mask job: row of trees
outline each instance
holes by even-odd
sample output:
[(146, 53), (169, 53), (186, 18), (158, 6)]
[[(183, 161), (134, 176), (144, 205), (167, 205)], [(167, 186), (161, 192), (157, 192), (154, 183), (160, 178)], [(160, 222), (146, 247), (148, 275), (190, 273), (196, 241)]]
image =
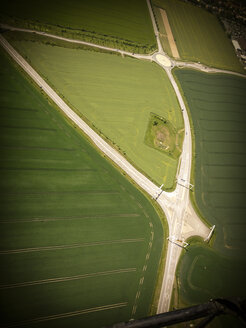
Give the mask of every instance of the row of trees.
[(71, 27), (65, 27), (58, 25), (52, 25), (44, 24), (40, 22), (36, 21), (21, 21), (15, 18), (9, 18), (7, 23), (26, 28), (40, 31), (53, 34), (59, 35), (70, 38), (82, 40), (91, 43), (98, 44), (104, 46), (123, 50), (135, 53), (141, 53), (145, 54), (153, 52), (156, 48), (156, 44), (143, 44), (119, 37), (117, 37), (110, 35), (97, 33), (94, 31), (88, 31), (84, 29), (75, 29)]

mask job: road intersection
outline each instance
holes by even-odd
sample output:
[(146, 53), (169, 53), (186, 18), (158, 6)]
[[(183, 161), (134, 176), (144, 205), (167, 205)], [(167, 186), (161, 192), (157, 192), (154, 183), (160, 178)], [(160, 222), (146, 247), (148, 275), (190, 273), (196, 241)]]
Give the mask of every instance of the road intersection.
[(27, 62), (6, 40), (1, 34), (0, 37), (0, 42), (3, 47), (10, 55), (38, 85), (63, 111), (83, 132), (87, 134), (92, 141), (101, 151), (118, 165), (123, 170), (144, 190), (153, 198), (158, 202), (166, 216), (169, 228), (169, 240), (167, 252), (165, 268), (157, 312), (162, 313), (169, 310), (175, 274), (178, 261), (182, 251), (182, 246), (187, 238), (194, 236), (201, 236), (205, 241), (210, 234), (211, 229), (206, 226), (200, 219), (193, 208), (189, 195), (190, 189), (190, 179), (192, 159), (192, 143), (190, 123), (186, 107), (178, 86), (172, 74), (173, 67), (188, 67), (204, 71), (210, 73), (226, 73), (233, 74), (245, 77), (244, 75), (237, 73), (207, 67), (201, 64), (176, 61), (168, 57), (163, 51), (159, 37), (159, 34), (149, 0), (146, 0), (149, 10), (158, 47), (158, 51), (151, 55), (134, 54), (126, 51), (98, 45), (78, 40), (74, 40), (42, 32), (31, 30), (1, 25), (2, 29), (19, 31), (38, 34), (48, 37), (81, 44), (97, 48), (130, 56), (136, 58), (154, 61), (164, 69), (175, 91), (183, 115), (185, 130), (182, 153), (180, 157), (179, 171), (177, 173), (177, 182), (176, 189), (172, 192), (160, 191), (160, 187), (157, 186), (130, 164), (127, 160), (105, 141), (78, 116), (56, 93), (32, 67)]

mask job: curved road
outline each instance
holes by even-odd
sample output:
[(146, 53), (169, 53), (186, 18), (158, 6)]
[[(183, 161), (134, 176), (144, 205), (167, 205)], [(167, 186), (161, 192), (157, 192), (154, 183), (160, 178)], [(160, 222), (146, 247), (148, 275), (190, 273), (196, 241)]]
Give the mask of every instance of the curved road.
[(95, 145), (120, 167), (142, 188), (154, 199), (159, 194), (157, 201), (163, 210), (167, 218), (169, 229), (170, 242), (168, 244), (167, 256), (161, 292), (158, 307), (158, 314), (169, 310), (176, 267), (182, 250), (183, 249), (172, 241), (178, 241), (180, 246), (189, 236), (198, 235), (206, 239), (210, 232), (210, 229), (202, 223), (193, 208), (189, 198), (189, 188), (192, 154), (192, 144), (190, 124), (185, 104), (171, 71), (173, 67), (190, 67), (207, 72), (216, 73), (227, 73), (245, 77), (245, 75), (218, 69), (210, 68), (200, 64), (177, 61), (172, 60), (164, 53), (160, 42), (159, 35), (152, 10), (149, 0), (146, 0), (149, 10), (158, 46), (158, 51), (152, 55), (148, 55), (134, 54), (126, 51), (98, 45), (78, 40), (70, 39), (38, 31), (12, 27), (1, 24), (0, 26), (4, 29), (40, 34), (45, 36), (70, 42), (77, 43), (138, 58), (154, 61), (164, 69), (168, 76), (177, 96), (183, 115), (185, 128), (185, 132), (179, 170), (177, 177), (178, 182), (175, 191), (168, 193), (164, 191), (162, 193), (160, 188), (153, 183), (136, 169), (121, 155), (113, 148), (109, 145), (75, 113), (71, 109), (42, 78), (8, 42), (0, 34), (0, 43), (10, 55), (31, 77), (38, 85), (63, 111), (71, 120), (87, 134)]

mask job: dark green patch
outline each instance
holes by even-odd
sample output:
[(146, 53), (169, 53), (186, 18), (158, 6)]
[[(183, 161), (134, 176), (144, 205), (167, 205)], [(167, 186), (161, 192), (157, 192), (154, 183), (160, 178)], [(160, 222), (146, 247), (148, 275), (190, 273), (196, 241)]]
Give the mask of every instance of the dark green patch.
[[(24, 321), (44, 317), (126, 302), (126, 306), (115, 309), (44, 321), (39, 323), (30, 322), (24, 327), (100, 327), (131, 319), (132, 311), (146, 259), (146, 253), (151, 252), (135, 317), (147, 316), (151, 305), (163, 241), (163, 229), (158, 216), (150, 202), (101, 155), (90, 144), (44, 96), (19, 73), (4, 53), (0, 51), (1, 66), (0, 109), (1, 128), (0, 139), (0, 188), (1, 192), (0, 207), (0, 261), (1, 315), (0, 326), (17, 325)], [(136, 268), (128, 272), (102, 275), (97, 273), (128, 268)], [(153, 224), (154, 239), (150, 251), (149, 246), (152, 231), (150, 220)], [(61, 281), (48, 281), (62, 277)], [(93, 274), (89, 278), (79, 277)]]
[[(176, 69), (175, 74), (183, 90), (192, 120), (194, 138), (193, 143), (194, 157), (192, 178), (195, 186), (194, 191), (191, 196), (202, 214), (211, 224), (216, 224), (215, 233), (210, 247), (202, 243), (195, 242), (182, 257), (177, 272), (179, 291), (179, 305), (203, 302), (216, 297), (240, 297), (245, 298), (246, 294), (245, 282), (246, 258), (245, 254), (246, 236), (246, 228), (245, 219), (246, 215), (245, 198), (246, 192), (245, 185), (246, 173), (245, 169), (246, 153), (245, 133), (246, 129), (246, 118), (245, 114), (246, 102), (245, 96), (246, 88), (246, 80), (240, 77), (221, 74), (208, 74), (186, 69), (180, 70)], [(221, 327), (233, 327), (228, 322)]]

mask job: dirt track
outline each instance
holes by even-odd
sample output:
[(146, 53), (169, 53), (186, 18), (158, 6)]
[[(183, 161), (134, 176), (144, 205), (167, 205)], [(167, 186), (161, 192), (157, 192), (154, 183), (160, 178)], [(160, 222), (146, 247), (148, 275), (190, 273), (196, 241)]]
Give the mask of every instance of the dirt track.
[(172, 33), (171, 29), (166, 12), (165, 10), (161, 9), (160, 10), (160, 11), (163, 21), (167, 35), (168, 39), (172, 54), (175, 59), (179, 59), (180, 58), (178, 50)]

